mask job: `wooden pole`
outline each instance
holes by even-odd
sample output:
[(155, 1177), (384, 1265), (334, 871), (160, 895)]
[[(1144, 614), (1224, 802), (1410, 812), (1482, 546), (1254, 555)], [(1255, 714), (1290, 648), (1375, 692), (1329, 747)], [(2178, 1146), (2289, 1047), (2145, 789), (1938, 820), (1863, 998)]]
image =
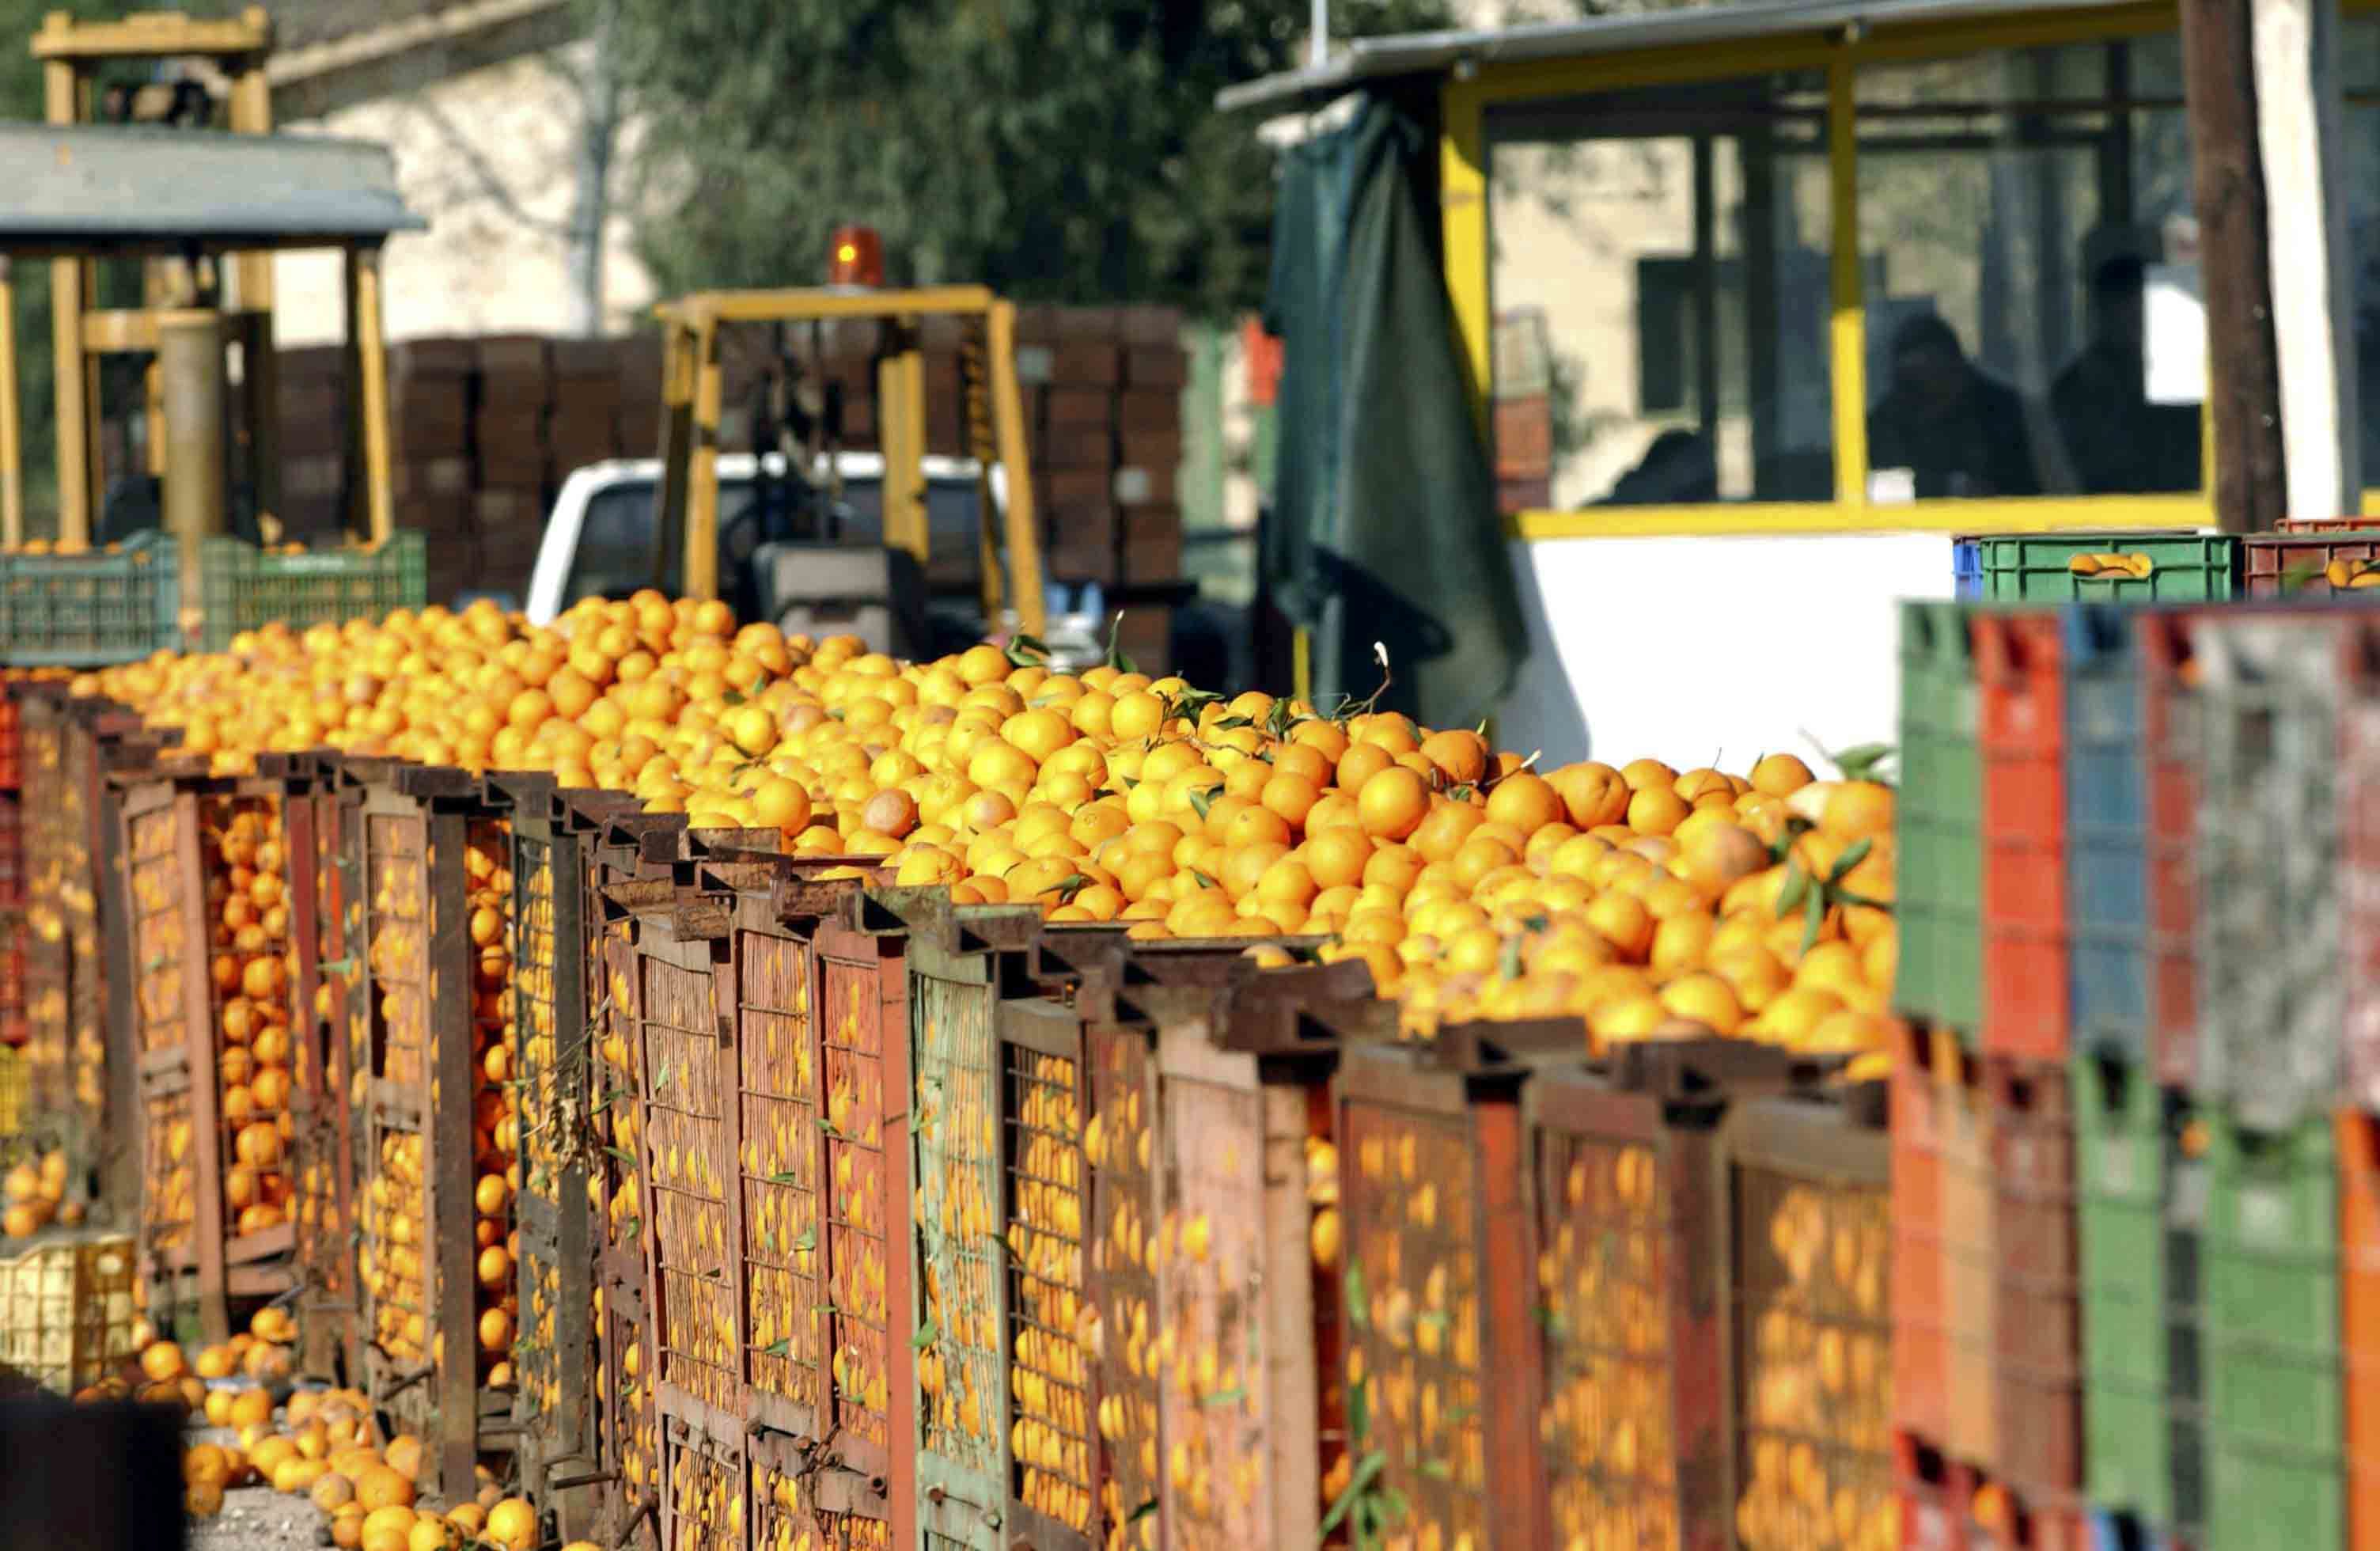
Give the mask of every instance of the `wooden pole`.
[(2216, 475), (2213, 495), (2217, 526), (2230, 534), (2270, 530), (2284, 513), (2285, 491), (2278, 371), (2269, 268), (2269, 225), (2259, 142), (2252, 37), (2249, 8), (2235, 0), (2182, 0), (2180, 8), (2188, 122), (2209, 336), (2207, 407), (2214, 428)]
[[(87, 549), (96, 511), (97, 467), (98, 381), (82, 342), (82, 317), (95, 304), (95, 267), (88, 258), (59, 258), (52, 261), (53, 370), (56, 407), (58, 542), (63, 550)], [(49, 59), (43, 64), (46, 122), (63, 125), (85, 120), (86, 79), (71, 60)], [(72, 29), (67, 13), (51, 13), (44, 26), (52, 33)]]
[(2339, 57), (2343, 45), (2337, 0), (2253, 0), (2254, 63), (2262, 168), (2267, 190), (2271, 273), (2288, 279), (2272, 289), (2288, 515), (2320, 520), (2359, 510), (2362, 480), (2352, 290), (2354, 259), (2349, 245)]

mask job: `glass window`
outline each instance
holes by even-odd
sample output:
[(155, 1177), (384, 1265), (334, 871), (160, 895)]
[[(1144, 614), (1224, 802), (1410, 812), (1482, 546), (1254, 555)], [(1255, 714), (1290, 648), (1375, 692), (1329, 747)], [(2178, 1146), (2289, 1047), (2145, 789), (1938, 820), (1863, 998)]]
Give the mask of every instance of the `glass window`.
[(1869, 496), (1874, 501), (2190, 491), (2202, 486), (2199, 388), (2168, 389), (2160, 353), (2194, 354), (2204, 334), (2191, 309), (2152, 306), (2152, 295), (2171, 286), (2194, 295), (2194, 275), (2178, 264), (2189, 250), (2189, 167), (2176, 41), (2170, 36), (2051, 48), (1997, 51), (1957, 59), (1863, 68), (1857, 76), (1859, 224), (1865, 263)]
[(1496, 445), (1505, 508), (1828, 501), (1835, 495), (1828, 357), (1831, 226), (1824, 77), (1802, 73), (1497, 106), (1488, 119)]
[[(565, 605), (591, 596), (618, 600), (652, 584), (656, 489), (652, 481), (639, 480), (609, 486), (589, 500), (565, 588)], [(971, 479), (930, 479), (927, 491), (929, 544), (938, 577), (971, 581), (979, 566), (978, 486)], [(841, 492), (839, 543), (856, 544), (881, 542), (881, 482), (873, 479), (846, 481)], [(773, 530), (765, 534), (735, 531), (737, 523), (750, 513), (759, 491), (753, 481), (740, 480), (721, 484), (720, 524), (722, 543), (739, 546), (745, 559), (753, 544), (786, 535)], [(680, 584), (681, 561), (670, 556), (662, 587), (674, 596)]]
[[(565, 590), (565, 606), (588, 598), (622, 599), (653, 583), (655, 485), (649, 480), (609, 486), (589, 499), (583, 517)], [(674, 559), (662, 586), (674, 597), (677, 591), (680, 566)]]

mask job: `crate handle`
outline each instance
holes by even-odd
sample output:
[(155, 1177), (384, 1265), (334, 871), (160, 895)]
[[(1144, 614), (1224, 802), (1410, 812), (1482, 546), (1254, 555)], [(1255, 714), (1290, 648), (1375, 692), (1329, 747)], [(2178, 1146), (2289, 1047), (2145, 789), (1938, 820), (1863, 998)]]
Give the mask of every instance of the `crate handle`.
[(2076, 576), (2087, 578), (2110, 578), (2124, 576), (2142, 581), (2149, 580), (2155, 568), (2155, 560), (2144, 552), (2114, 552), (2078, 553), (2068, 558), (2067, 569)]

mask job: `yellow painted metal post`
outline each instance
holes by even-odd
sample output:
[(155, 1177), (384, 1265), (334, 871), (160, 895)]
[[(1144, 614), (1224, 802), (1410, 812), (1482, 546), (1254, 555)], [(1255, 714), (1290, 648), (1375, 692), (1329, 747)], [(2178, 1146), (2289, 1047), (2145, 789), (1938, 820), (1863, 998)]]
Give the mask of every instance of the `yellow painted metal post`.
[(992, 390), (1001, 458), (1007, 489), (1007, 557), (1021, 630), (1038, 636), (1046, 625), (1046, 602), (1038, 517), (1032, 485), (1021, 394), (1015, 370), (1015, 307), (1004, 299), (991, 304), (989, 320)]
[[(87, 259), (63, 258), (52, 260), (53, 370), (56, 404), (58, 542), (68, 549), (88, 547), (97, 499), (99, 471), (94, 454), (98, 410), (98, 382), (83, 345), (82, 318), (95, 302), (94, 269)], [(83, 118), (84, 75), (72, 61), (53, 59), (44, 61), (45, 118), (52, 124), (73, 124)], [(45, 19), (45, 32), (71, 30), (71, 18), (65, 13), (53, 13)]]
[(357, 357), (360, 380), (358, 391), (363, 436), (364, 471), (370, 542), (376, 546), (387, 542), (394, 534), (393, 482), (387, 366), (378, 248), (350, 248), (348, 262), (354, 284)]
[(1855, 68), (1848, 52), (1838, 52), (1828, 64), (1828, 156), (1832, 228), (1830, 350), (1837, 503), (1857, 514), (1867, 505), (1867, 453), (1865, 425), (1865, 329), (1860, 250)]
[(882, 491), (882, 531), (885, 544), (908, 551), (922, 568), (929, 561), (930, 536), (925, 505), (922, 462), (926, 444), (922, 359), (915, 324), (904, 318), (895, 324), (892, 340), (879, 366), (881, 442), (885, 465)]
[(687, 491), (693, 430), (694, 368), (692, 333), (680, 319), (666, 318), (663, 337), (663, 400), (659, 453), (662, 468), (651, 582), (655, 587), (667, 589), (670, 561), (682, 553), (686, 525)]
[(24, 542), (21, 427), (18, 391), (18, 356), (15, 335), (14, 294), (6, 255), (0, 255), (0, 545), (13, 551)]
[[(229, 127), (234, 133), (269, 135), (273, 127), (271, 91), (265, 70), (266, 54), (261, 51), (240, 59), (232, 79), (229, 105)], [(241, 309), (271, 313), (273, 297), (273, 257), (268, 251), (239, 254), (235, 267), (237, 304)], [(243, 20), (269, 39), (270, 18), (261, 6), (249, 6), (242, 14)]]
[(696, 321), (693, 346), (692, 435), (689, 450), (686, 525), (686, 548), (682, 574), (683, 594), (697, 600), (710, 600), (719, 597), (718, 457), (722, 392), (717, 321), (707, 314)]
[(1312, 666), (1312, 640), (1310, 631), (1302, 625), (1294, 629), (1293, 636), (1293, 692), (1295, 697), (1310, 706), (1313, 702)]
[[(965, 374), (965, 413), (969, 452), (978, 464), (978, 532), (979, 598), (984, 620), (997, 621), (1005, 597), (1002, 569), (1002, 510), (994, 498), (993, 471), (1002, 465), (995, 432), (991, 384), (990, 309), (969, 321), (962, 359)], [(1032, 498), (1028, 482), (1026, 499)]]
[(1457, 334), (1458, 358), (1463, 363), (1475, 418), (1485, 444), (1492, 436), (1489, 406), (1493, 384), (1491, 353), (1493, 325), (1486, 148), (1484, 129), (1484, 94), (1475, 81), (1451, 81), (1443, 91), (1440, 183), (1443, 268)]

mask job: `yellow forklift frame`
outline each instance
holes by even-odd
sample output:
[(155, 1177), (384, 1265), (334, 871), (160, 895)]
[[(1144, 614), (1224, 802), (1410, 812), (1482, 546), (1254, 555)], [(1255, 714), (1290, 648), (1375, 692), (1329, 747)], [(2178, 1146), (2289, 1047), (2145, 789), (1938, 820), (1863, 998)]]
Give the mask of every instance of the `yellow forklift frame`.
[[(981, 285), (888, 290), (805, 289), (698, 292), (656, 307), (664, 330), (662, 509), (656, 566), (682, 553), (681, 585), (688, 597), (718, 597), (718, 458), (722, 402), (719, 331), (726, 324), (874, 321), (888, 332), (877, 358), (879, 432), (884, 462), (883, 536), (925, 566), (931, 544), (922, 461), (926, 454), (925, 368), (918, 325), (929, 317), (957, 317), (970, 326), (969, 358), (982, 363), (969, 382), (968, 430), (982, 481), (981, 586), (986, 624), (996, 630), (1003, 600), (1002, 550), (1021, 630), (1038, 636), (1045, 624), (1042, 559), (1015, 356), (1015, 307)], [(1004, 520), (992, 498), (991, 470), (995, 464), (1005, 471)]]

